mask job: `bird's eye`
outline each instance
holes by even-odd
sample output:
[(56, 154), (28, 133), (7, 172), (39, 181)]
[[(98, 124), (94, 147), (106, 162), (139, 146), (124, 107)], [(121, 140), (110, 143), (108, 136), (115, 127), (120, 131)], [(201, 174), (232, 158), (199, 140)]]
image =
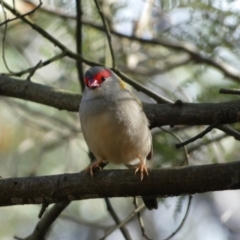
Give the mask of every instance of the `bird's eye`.
[(103, 76), (102, 78), (102, 82), (104, 82), (106, 79), (107, 78)]

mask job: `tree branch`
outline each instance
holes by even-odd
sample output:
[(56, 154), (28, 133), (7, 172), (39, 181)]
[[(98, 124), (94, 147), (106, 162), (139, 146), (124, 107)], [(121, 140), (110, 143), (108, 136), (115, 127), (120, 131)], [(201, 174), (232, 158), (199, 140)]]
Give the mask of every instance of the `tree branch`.
[(175, 145), (177, 149), (186, 145), (189, 143), (190, 143), (198, 139), (203, 137), (204, 136), (209, 132), (219, 125), (220, 121), (221, 120), (216, 120), (214, 123), (209, 126), (203, 131), (195, 136), (183, 142), (181, 142)]
[[(111, 202), (110, 202), (109, 198), (105, 198), (105, 201), (107, 209), (110, 214), (117, 225), (118, 225), (122, 222), (121, 221), (118, 216), (116, 212), (112, 206)], [(128, 230), (125, 226), (121, 226), (123, 227), (120, 227), (120, 230), (122, 234), (125, 239), (126, 240), (132, 240), (131, 236)]]
[(141, 204), (139, 207), (132, 212), (131, 212), (129, 216), (127, 217), (122, 221), (121, 222), (121, 223), (108, 230), (103, 237), (102, 237), (98, 240), (105, 240), (106, 238), (107, 237), (115, 231), (125, 225), (132, 219), (136, 216), (134, 215), (138, 215), (136, 214), (145, 208), (145, 204)]
[[(66, 56), (66, 53), (65, 52), (61, 52), (61, 53), (54, 56), (46, 60), (41, 62), (41, 64), (39, 64), (37, 69), (39, 69), (52, 63), (53, 62), (58, 60)], [(7, 76), (14, 76), (12, 75), (20, 77), (21, 76), (24, 74), (29, 73), (36, 67), (36, 65), (32, 67), (18, 72), (14, 72), (14, 74), (12, 73), (5, 73), (2, 75)]]
[[(229, 64), (224, 62), (220, 59), (212, 59), (200, 53), (201, 51), (194, 46), (190, 43), (181, 41), (174, 41), (170, 39), (159, 38), (157, 39), (145, 39), (134, 36), (129, 36), (116, 31), (112, 29), (110, 29), (110, 33), (121, 38), (125, 38), (131, 40), (137, 41), (143, 44), (146, 44), (162, 46), (174, 50), (181, 51), (185, 52), (189, 54), (191, 58), (191, 60), (197, 63), (202, 63), (216, 68), (221, 71), (224, 75), (238, 82), (240, 82), (240, 72)], [(85, 24), (101, 31), (104, 31), (104, 27), (91, 21), (86, 19), (82, 19), (84, 25)]]
[[(213, 123), (217, 120), (220, 120), (220, 124), (233, 123), (238, 122), (240, 118), (240, 100), (238, 100), (220, 103), (183, 103), (180, 101), (174, 104), (151, 104), (143, 103), (144, 110), (151, 124), (151, 128), (159, 126), (168, 125), (172, 126), (177, 125), (209, 125)], [(65, 110), (78, 112), (81, 96), (75, 93), (61, 89), (50, 87), (27, 81), (22, 81), (12, 78), (6, 76), (0, 75), (0, 95), (4, 96), (17, 98), (39, 103), (56, 108), (60, 110)]]
[(29, 19), (23, 16), (20, 12), (13, 8), (7, 3), (4, 1), (2, 1), (3, 4), (6, 9), (7, 9), (17, 17), (27, 24), (31, 27), (43, 37), (47, 39), (56, 46), (60, 49), (62, 50), (62, 52), (66, 53), (66, 56), (76, 60), (80, 60), (91, 66), (93, 66), (97, 64), (87, 59), (82, 57), (81, 55), (74, 52), (73, 52), (69, 49), (63, 44), (46, 31), (38, 25)]
[(17, 98), (31, 101), (54, 107), (61, 110), (78, 111), (79, 104), (81, 99), (80, 95), (72, 92), (61, 89), (58, 89), (27, 81), (22, 81), (12, 78), (6, 76), (0, 75), (0, 95), (5, 96)]
[[(82, 14), (82, 1), (80, 0), (76, 0), (76, 13), (77, 17), (76, 26), (76, 49), (78, 54), (82, 55), (82, 44), (83, 40), (82, 27), (82, 20), (81, 22)], [(84, 87), (85, 87), (84, 80), (83, 74), (84, 76), (84, 74), (82, 62), (79, 58), (77, 61), (76, 59), (76, 65), (78, 73), (78, 77), (79, 81), (82, 91), (83, 91)]]
[(69, 201), (94, 198), (115, 197), (144, 196), (162, 196), (160, 197), (176, 196), (184, 194), (192, 194), (213, 191), (236, 189), (240, 189), (240, 161), (230, 163), (201, 165), (187, 167), (149, 170), (149, 175), (141, 181), (139, 176), (134, 174), (134, 170), (105, 170), (95, 173), (94, 177), (92, 178), (84, 172), (80, 173), (55, 175), (51, 176), (16, 178), (0, 179), (0, 206), (17, 205), (28, 204), (55, 203), (65, 201)]
[(219, 93), (226, 94), (240, 95), (240, 90), (238, 89), (231, 89), (221, 88), (219, 91)]
[[(240, 82), (240, 71), (229, 64), (225, 62), (220, 59), (212, 59), (202, 54), (200, 50), (196, 48), (193, 44), (187, 42), (179, 41), (174, 41), (171, 39), (158, 38), (156, 39), (147, 39), (139, 38), (135, 36), (130, 36), (121, 33), (110, 28), (110, 33), (121, 38), (125, 38), (131, 40), (137, 41), (143, 44), (146, 44), (162, 46), (173, 50), (182, 51), (189, 54), (191, 60), (197, 63), (202, 63), (214, 67), (222, 72), (226, 76), (236, 81), (236, 82)], [(101, 31), (106, 32), (103, 26), (83, 17), (82, 23), (88, 26), (92, 27)], [(60, 15), (62, 17), (76, 19), (76, 16), (58, 11), (52, 10), (46, 7), (41, 7), (41, 10), (51, 13)]]
[(185, 222), (188, 215), (191, 203), (192, 197), (190, 194), (188, 197), (188, 203), (187, 207), (186, 212), (179, 226), (171, 235), (164, 239), (165, 240), (169, 240), (179, 232), (179, 231), (183, 226)]
[(124, 74), (124, 73), (117, 69), (112, 69), (119, 77), (128, 83), (132, 86), (137, 90), (141, 91), (147, 95), (155, 100), (156, 100), (157, 103), (173, 103), (172, 101), (162, 96), (156, 92), (150, 89), (143, 85), (142, 84), (140, 88), (140, 84), (138, 82)]
[[(38, 25), (34, 23), (30, 20), (26, 18), (19, 12), (15, 9), (13, 9), (10, 5), (3, 1), (2, 2), (5, 8), (6, 8), (16, 16), (18, 17), (24, 22), (30, 26), (42, 36), (47, 39), (56, 46), (60, 49), (61, 49), (64, 54), (70, 58), (74, 59), (78, 61), (81, 61), (91, 66), (101, 65), (101, 64), (91, 61), (74, 52), (73, 52), (69, 49), (63, 44), (46, 31)], [(150, 90), (143, 85), (137, 82), (136, 82), (127, 76), (125, 74), (123, 77), (126, 82), (135, 87), (135, 89), (141, 91), (146, 94), (150, 96), (158, 102), (164, 102), (163, 98), (162, 98), (156, 93)], [(119, 72), (118, 70), (117, 74), (121, 74), (120, 70)]]
[[(42, 1), (40, 0), (39, 0), (39, 4), (37, 5), (38, 4), (34, 4), (34, 8), (30, 11), (23, 14), (21, 15), (24, 17), (32, 14), (36, 12), (42, 5)], [(13, 17), (15, 18), (7, 19), (4, 21), (0, 23), (0, 27), (3, 25), (9, 24), (8, 23), (16, 20), (20, 18), (18, 17)], [(13, 7), (14, 9), (14, 6)]]
[(229, 126), (224, 125), (220, 125), (216, 127), (218, 129), (228, 134), (228, 136), (233, 136), (236, 140), (240, 141), (240, 132), (234, 129)]
[(55, 221), (63, 210), (69, 205), (70, 201), (66, 201), (64, 202), (60, 202), (54, 205), (42, 218), (37, 224), (33, 232), (28, 237), (24, 238), (15, 237), (15, 239), (24, 240), (41, 240), (45, 239), (45, 237), (54, 221)]
[(104, 31), (106, 35), (110, 51), (112, 60), (112, 68), (115, 69), (116, 67), (116, 63), (115, 56), (112, 44), (112, 40), (111, 35), (108, 24), (105, 18), (104, 14), (100, 5), (98, 1), (99, 0), (94, 0), (96, 7), (101, 18), (103, 23), (104, 29)]

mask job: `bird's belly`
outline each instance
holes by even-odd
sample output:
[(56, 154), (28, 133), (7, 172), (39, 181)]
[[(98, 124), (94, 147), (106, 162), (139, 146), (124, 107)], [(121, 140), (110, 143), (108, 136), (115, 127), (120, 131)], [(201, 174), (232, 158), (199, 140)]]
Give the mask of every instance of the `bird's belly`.
[(126, 164), (135, 159), (139, 157), (145, 158), (150, 150), (150, 146), (148, 146), (146, 131), (149, 131), (147, 127), (142, 129), (135, 128), (133, 129), (128, 127), (129, 123), (126, 123), (122, 121), (116, 122), (115, 118), (106, 113), (101, 115), (96, 118), (89, 118), (87, 122), (84, 127), (83, 132), (85, 139), (90, 149), (96, 157), (111, 162), (115, 164)]

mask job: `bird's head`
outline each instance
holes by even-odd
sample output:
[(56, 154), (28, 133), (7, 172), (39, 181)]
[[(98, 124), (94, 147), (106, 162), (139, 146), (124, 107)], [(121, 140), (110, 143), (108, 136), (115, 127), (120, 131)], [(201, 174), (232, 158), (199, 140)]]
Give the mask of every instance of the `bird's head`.
[(103, 67), (99, 66), (95, 66), (93, 67), (92, 67), (86, 71), (84, 79), (86, 87), (90, 90), (97, 91), (103, 91), (105, 92), (111, 90), (117, 90), (126, 88), (122, 80), (120, 80), (110, 69)]

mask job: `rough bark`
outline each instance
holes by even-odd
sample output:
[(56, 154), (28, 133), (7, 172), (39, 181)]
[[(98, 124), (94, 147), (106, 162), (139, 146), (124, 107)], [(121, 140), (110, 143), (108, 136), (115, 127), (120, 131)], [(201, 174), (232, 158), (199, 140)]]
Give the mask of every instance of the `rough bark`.
[[(240, 100), (238, 100), (220, 103), (183, 103), (179, 100), (174, 104), (144, 104), (144, 109), (152, 127), (167, 125), (209, 125), (219, 119), (222, 124), (229, 123), (234, 123), (239, 121), (240, 105)], [(27, 81), (23, 81), (12, 78), (6, 76), (0, 75), (0, 95), (4, 96), (17, 98), (43, 104), (49, 106), (62, 110), (78, 112), (81, 96), (75, 93), (61, 89), (50, 87)]]
[(164, 197), (207, 192), (212, 191), (236, 189), (240, 189), (240, 162), (234, 162), (232, 163), (216, 164), (164, 169), (154, 169), (149, 171), (149, 175), (144, 178), (142, 182), (139, 175), (135, 175), (133, 170), (105, 170), (95, 173), (94, 177), (92, 178), (84, 172), (80, 173), (35, 177), (0, 179), (0, 206), (28, 204), (53, 203), (64, 201), (109, 197), (149, 196), (159, 196)]

